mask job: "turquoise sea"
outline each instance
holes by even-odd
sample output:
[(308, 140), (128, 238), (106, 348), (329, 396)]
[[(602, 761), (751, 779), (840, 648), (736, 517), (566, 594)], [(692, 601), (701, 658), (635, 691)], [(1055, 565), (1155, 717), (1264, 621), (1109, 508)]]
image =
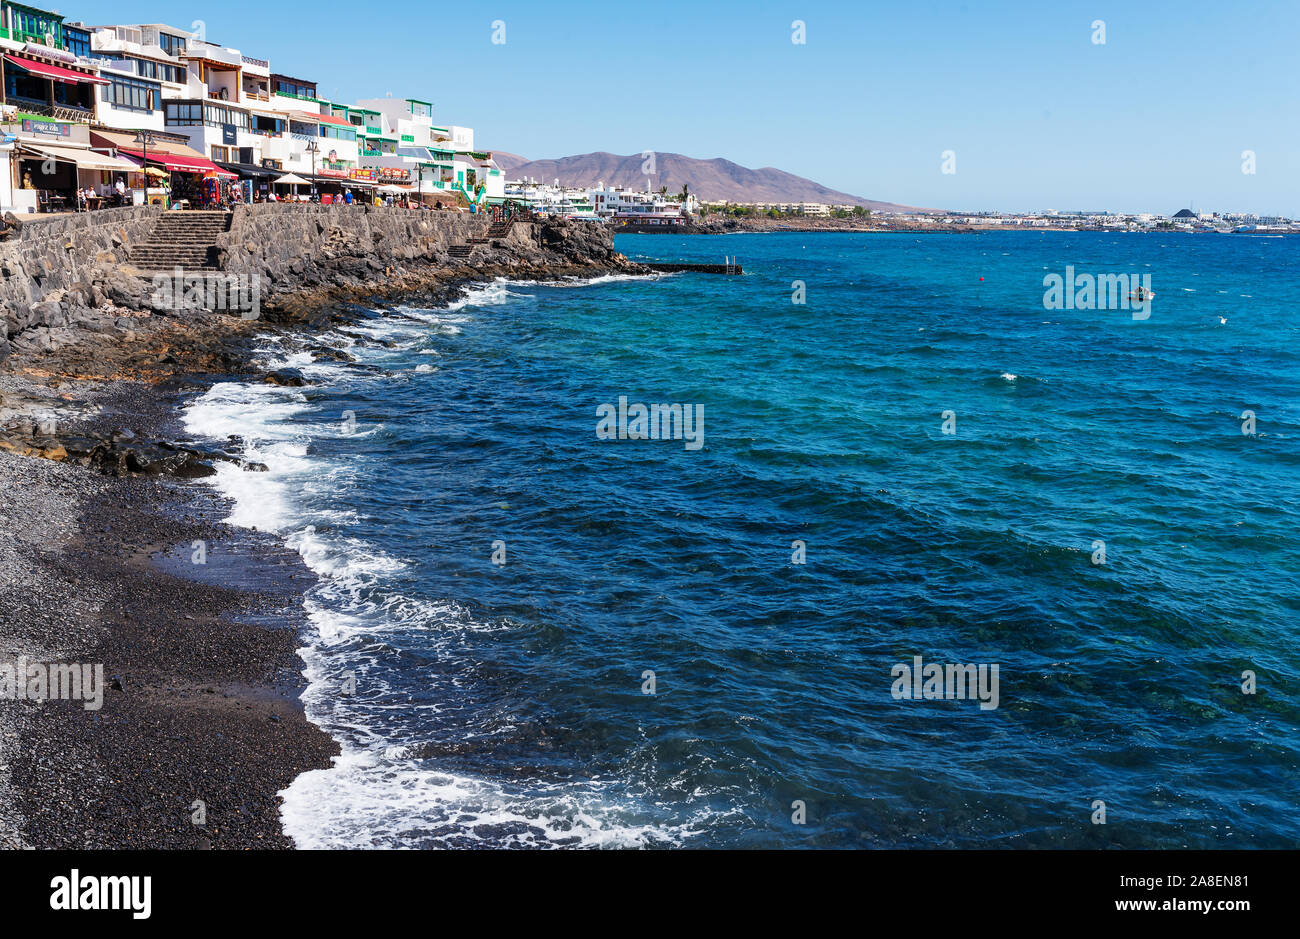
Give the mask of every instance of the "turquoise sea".
[[(280, 532), (321, 579), (308, 598), (307, 711), (344, 746), (336, 767), (303, 775), (286, 791), (285, 828), (300, 846), (1056, 847), (1294, 847), (1300, 839), (1300, 663), (1300, 238), (1217, 235), (1013, 232), (963, 235), (769, 234), (617, 237), (628, 256), (715, 262), (736, 255), (746, 274), (479, 284), (449, 309), (375, 310), (362, 326), (323, 337), (359, 362), (325, 362), (288, 339), (267, 339), (267, 362), (300, 368), (315, 384), (302, 389), (226, 382), (191, 404), (186, 419), (196, 435), (243, 435), (268, 474), (222, 469), (214, 482), (233, 499), (232, 521)], [(1044, 276), (1076, 272), (1148, 274), (1156, 296), (1144, 321), (1123, 310), (1045, 310)], [(704, 416), (701, 448), (676, 440), (599, 439), (597, 407), (628, 402), (688, 405)], [(998, 700), (896, 698), (895, 674), (919, 656), (927, 663), (998, 666)]]

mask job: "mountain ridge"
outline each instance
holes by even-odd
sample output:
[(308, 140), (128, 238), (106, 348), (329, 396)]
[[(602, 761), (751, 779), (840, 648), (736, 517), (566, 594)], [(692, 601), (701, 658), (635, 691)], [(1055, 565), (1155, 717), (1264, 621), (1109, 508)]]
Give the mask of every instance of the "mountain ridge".
[(863, 197), (835, 190), (814, 181), (770, 166), (752, 169), (723, 158), (700, 159), (669, 152), (655, 152), (653, 158), (639, 154), (623, 155), (602, 151), (534, 161), (507, 151), (493, 151), (494, 159), (509, 179), (534, 178), (543, 183), (551, 183), (558, 178), (563, 186), (592, 187), (599, 183), (633, 189), (666, 189), (673, 195), (685, 184), (701, 201), (768, 202), (791, 203), (796, 202), (859, 205), (877, 212), (937, 211)]

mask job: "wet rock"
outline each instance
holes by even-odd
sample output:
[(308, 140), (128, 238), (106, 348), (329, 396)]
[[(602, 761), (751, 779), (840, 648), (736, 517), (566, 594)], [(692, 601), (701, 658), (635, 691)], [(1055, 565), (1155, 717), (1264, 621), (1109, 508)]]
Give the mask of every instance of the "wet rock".
[(297, 369), (286, 368), (267, 373), (262, 379), (263, 383), (282, 386), (295, 387), (301, 387), (306, 385), (307, 381)]

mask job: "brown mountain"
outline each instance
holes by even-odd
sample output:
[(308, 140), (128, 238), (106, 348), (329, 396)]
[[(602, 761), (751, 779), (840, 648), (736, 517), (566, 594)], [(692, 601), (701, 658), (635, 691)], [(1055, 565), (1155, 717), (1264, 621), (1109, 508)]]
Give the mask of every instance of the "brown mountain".
[(492, 151), (494, 161), (499, 168), (509, 174), (513, 179), (513, 171), (516, 167), (529, 163), (528, 158), (515, 154), (504, 151)]
[(684, 184), (700, 199), (706, 201), (761, 202), (812, 202), (859, 205), (880, 213), (918, 211), (912, 207), (869, 199), (833, 190), (811, 180), (774, 168), (750, 169), (721, 158), (702, 160), (675, 153), (657, 152), (654, 159), (654, 173), (648, 175), (642, 171), (647, 159), (638, 154), (625, 156), (604, 152), (597, 152), (547, 160), (526, 161), (515, 154), (493, 151), (497, 163), (511, 180), (527, 176), (549, 184), (558, 178), (561, 184), (574, 187), (591, 186), (603, 181), (606, 185), (638, 189), (667, 187), (670, 193), (678, 193)]

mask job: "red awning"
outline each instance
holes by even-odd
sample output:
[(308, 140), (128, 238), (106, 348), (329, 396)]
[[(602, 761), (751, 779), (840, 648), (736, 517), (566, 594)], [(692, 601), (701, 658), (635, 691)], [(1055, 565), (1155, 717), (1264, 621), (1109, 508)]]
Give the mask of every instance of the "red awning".
[[(237, 174), (222, 169), (211, 161), (199, 156), (190, 156), (159, 152), (150, 152), (147, 158), (148, 162), (160, 164), (170, 171), (193, 173), (206, 173), (210, 172), (223, 177), (237, 178)], [(119, 149), (119, 153), (141, 160), (145, 159), (144, 152), (136, 150)]]
[(341, 126), (349, 128), (356, 128), (346, 119), (333, 115), (320, 114), (315, 116), (322, 122)]
[(5, 53), (4, 58), (10, 63), (30, 73), (46, 78), (70, 84), (77, 83), (89, 83), (105, 85), (109, 84), (109, 80), (94, 75), (36, 61)]

